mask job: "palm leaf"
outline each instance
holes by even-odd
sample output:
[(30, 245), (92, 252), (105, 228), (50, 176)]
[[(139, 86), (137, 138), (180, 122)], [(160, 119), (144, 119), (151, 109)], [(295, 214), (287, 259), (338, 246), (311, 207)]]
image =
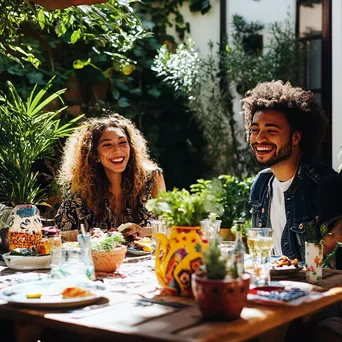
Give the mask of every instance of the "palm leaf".
[(66, 123), (61, 125), (59, 115), (66, 107), (53, 111), (44, 112), (44, 108), (52, 101), (59, 97), (64, 93), (65, 89), (53, 93), (49, 95), (48, 91), (52, 85), (53, 77), (42, 90), (38, 91), (36, 85), (26, 100), (22, 99), (11, 82), (7, 82), (8, 95), (0, 94), (0, 201), (5, 202), (9, 202), (14, 205), (24, 203), (31, 203), (36, 204), (46, 199), (46, 189), (41, 189), (38, 180), (38, 173), (32, 171), (35, 162), (40, 159), (52, 159), (55, 153), (60, 138), (66, 137), (72, 133), (75, 127), (75, 123), (83, 117), (83, 115), (77, 117)]

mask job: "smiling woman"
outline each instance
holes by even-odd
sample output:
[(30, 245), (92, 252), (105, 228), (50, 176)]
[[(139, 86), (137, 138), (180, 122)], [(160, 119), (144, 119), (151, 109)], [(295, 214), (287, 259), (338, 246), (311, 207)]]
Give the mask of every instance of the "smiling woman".
[(145, 209), (145, 204), (147, 200), (156, 196), (161, 191), (166, 189), (161, 169), (150, 159), (147, 150), (146, 141), (140, 132), (131, 121), (117, 114), (112, 114), (105, 117), (89, 119), (73, 136), (69, 138), (65, 146), (62, 165), (59, 174), (59, 181), (66, 193), (66, 197), (61, 205), (55, 218), (57, 226), (63, 231), (78, 230), (83, 223), (87, 231), (97, 227), (107, 230), (116, 229), (122, 224), (128, 224), (131, 228), (127, 235), (139, 232), (139, 226), (147, 226), (153, 215)]

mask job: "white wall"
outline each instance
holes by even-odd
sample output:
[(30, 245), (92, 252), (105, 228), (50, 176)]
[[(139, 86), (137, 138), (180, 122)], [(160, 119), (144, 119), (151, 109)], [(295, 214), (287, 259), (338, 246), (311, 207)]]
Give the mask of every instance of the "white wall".
[[(268, 30), (269, 25), (275, 22), (283, 22), (288, 19), (292, 22), (295, 30), (296, 12), (296, 0), (227, 0), (227, 22), (228, 40), (231, 41), (231, 29), (234, 15), (241, 15), (247, 22), (254, 21), (258, 21), (266, 25), (263, 31), (264, 41), (264, 45), (267, 45), (270, 37)], [(243, 128), (243, 116), (238, 114), (242, 111), (241, 96), (236, 92), (233, 106), (236, 120)], [(244, 137), (239, 137), (241, 141)]]
[[(218, 43), (220, 39), (220, 0), (211, 0), (211, 9), (207, 13), (203, 15), (199, 12), (190, 12), (189, 6), (189, 2), (185, 1), (183, 5), (180, 9), (185, 21), (190, 23), (190, 35), (195, 43), (196, 43), (196, 47), (199, 51), (201, 57), (205, 58), (209, 52), (208, 43), (210, 40), (214, 42), (214, 44)], [(172, 28), (168, 28), (168, 33), (172, 34), (176, 38), (178, 38), (178, 34), (175, 31), (173, 26)]]
[(341, 36), (342, 28), (342, 4), (341, 0), (333, 0), (332, 3), (332, 75), (332, 138), (332, 156), (333, 168), (337, 170), (342, 161), (338, 157), (339, 150), (342, 144), (342, 68), (342, 34)]
[(277, 22), (282, 22), (289, 17), (295, 26), (296, 10), (296, 0), (227, 0), (227, 17), (228, 21), (227, 28), (229, 34), (232, 23), (232, 19), (233, 15), (237, 14), (242, 16), (248, 21), (259, 21), (265, 25), (264, 33), (264, 43), (268, 44), (267, 43), (269, 36), (267, 32), (267, 26), (272, 23)]

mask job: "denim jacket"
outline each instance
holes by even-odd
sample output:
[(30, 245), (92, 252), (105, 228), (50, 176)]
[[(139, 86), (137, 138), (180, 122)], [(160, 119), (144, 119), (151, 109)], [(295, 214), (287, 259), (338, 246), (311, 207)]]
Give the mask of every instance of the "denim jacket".
[[(308, 224), (314, 225), (317, 239), (320, 239), (321, 235), (319, 228), (321, 224), (318, 214), (318, 193), (320, 185), (323, 181), (331, 176), (337, 174), (334, 170), (321, 163), (317, 164), (309, 164), (304, 162), (299, 165), (295, 176), (288, 190), (284, 192), (286, 218), (286, 222), (281, 239), (281, 243), (282, 253), (290, 258), (296, 258), (301, 261), (305, 261), (305, 242), (307, 239), (307, 232)], [(272, 183), (275, 176), (270, 169), (265, 169), (258, 174), (252, 186), (250, 197), (252, 220), (252, 227), (271, 227), (270, 218), (270, 202), (272, 194)]]

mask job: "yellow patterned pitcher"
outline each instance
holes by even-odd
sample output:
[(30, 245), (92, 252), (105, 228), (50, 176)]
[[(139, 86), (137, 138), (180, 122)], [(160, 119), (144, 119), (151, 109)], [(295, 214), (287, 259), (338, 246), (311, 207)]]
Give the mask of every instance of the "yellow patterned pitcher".
[(173, 226), (168, 236), (162, 233), (155, 233), (152, 235), (157, 239), (155, 271), (160, 285), (175, 294), (183, 296), (188, 296), (192, 295), (191, 286), (191, 274), (195, 272), (202, 263), (203, 252), (208, 248), (208, 243), (202, 239), (201, 227), (187, 227)]

